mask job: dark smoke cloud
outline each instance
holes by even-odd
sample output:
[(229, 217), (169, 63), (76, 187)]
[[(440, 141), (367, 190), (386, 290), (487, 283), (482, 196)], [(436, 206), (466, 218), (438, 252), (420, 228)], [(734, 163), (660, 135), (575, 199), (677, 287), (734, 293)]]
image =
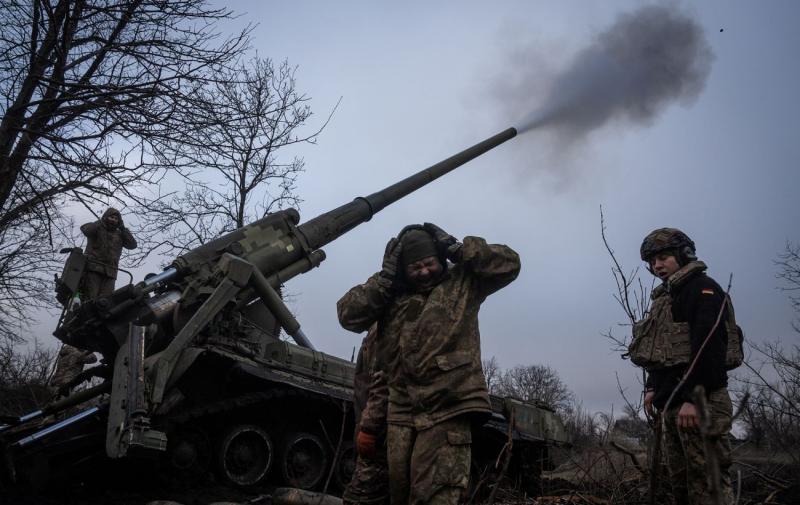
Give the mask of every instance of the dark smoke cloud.
[[(688, 104), (695, 100), (703, 89), (713, 61), (713, 55), (701, 26), (677, 9), (658, 6), (648, 6), (631, 13), (621, 15), (609, 29), (597, 35), (592, 45), (579, 52), (567, 69), (554, 77), (543, 102), (544, 106), (521, 121), (518, 127), (520, 132), (539, 127), (551, 128), (563, 142), (571, 143), (611, 120), (623, 120), (638, 124), (648, 124), (668, 105), (673, 102)], [(508, 105), (513, 101), (518, 106), (531, 98), (523, 95), (541, 84), (541, 75), (531, 72), (524, 82), (520, 82), (512, 93), (504, 93), (503, 101)]]

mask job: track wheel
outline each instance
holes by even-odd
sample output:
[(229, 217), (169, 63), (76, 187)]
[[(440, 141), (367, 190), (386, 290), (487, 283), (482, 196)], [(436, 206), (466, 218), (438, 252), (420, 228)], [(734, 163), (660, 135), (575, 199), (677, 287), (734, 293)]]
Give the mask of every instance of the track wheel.
[(281, 470), (283, 479), (286, 485), (306, 490), (312, 490), (321, 484), (327, 476), (327, 471), (329, 464), (329, 454), (321, 438), (310, 432), (296, 432), (287, 436), (281, 460)]
[(201, 477), (209, 470), (212, 451), (212, 446), (207, 435), (203, 430), (196, 427), (184, 425), (170, 433), (168, 437), (167, 458), (171, 472), (168, 478), (190, 479), (196, 477)]
[(351, 480), (355, 468), (357, 455), (355, 445), (350, 441), (345, 441), (342, 446), (334, 475), (335, 483), (340, 490), (344, 490)]
[(244, 424), (232, 426), (226, 431), (221, 439), (217, 454), (217, 463), (223, 479), (235, 485), (246, 486), (255, 484), (263, 478), (271, 468), (273, 460), (273, 446), (271, 438), (265, 430), (255, 425)]

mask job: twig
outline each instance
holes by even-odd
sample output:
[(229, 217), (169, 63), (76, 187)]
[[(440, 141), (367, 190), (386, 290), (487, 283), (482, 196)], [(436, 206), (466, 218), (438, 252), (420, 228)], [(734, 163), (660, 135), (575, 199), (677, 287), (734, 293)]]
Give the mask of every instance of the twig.
[(788, 483), (784, 483), (774, 477), (768, 475), (762, 472), (752, 465), (745, 463), (741, 461), (737, 461), (737, 465), (746, 467), (751, 470), (754, 476), (760, 479), (769, 485), (779, 490), (786, 490), (790, 487)]
[[(496, 494), (501, 482), (507, 471), (512, 454), (513, 444), (513, 434), (515, 427), (515, 410), (512, 406), (509, 413), (509, 422), (507, 436), (507, 441), (501, 454), (505, 453), (505, 458), (500, 472), (497, 477), (495, 484), (487, 500), (487, 505), (491, 505), (494, 502)], [(500, 454), (495, 465), (496, 467), (499, 462)]]
[(636, 469), (640, 471), (643, 475), (647, 475), (647, 471), (642, 467), (635, 454), (630, 450), (622, 446), (615, 441), (610, 441), (610, 446), (628, 456), (631, 460)]
[[(349, 405), (347, 402), (343, 402), (342, 411), (342, 416), (340, 432), (338, 442), (336, 446), (330, 469), (324, 486), (322, 492), (323, 494), (327, 493), (328, 488), (332, 477), (337, 467), (339, 458), (341, 453), (341, 448), (345, 429), (346, 419)], [(325, 432), (324, 425), (320, 419), (320, 424), (322, 425), (326, 438), (328, 438), (327, 432)]]
[(631, 306), (630, 299), (628, 292), (632, 282), (624, 274), (617, 258), (614, 254), (614, 251), (608, 243), (606, 236), (606, 226), (605, 217), (603, 214), (603, 207), (601, 204), (600, 209), (600, 236), (602, 237), (605, 248), (614, 263), (614, 268), (611, 270), (614, 275), (614, 280), (617, 281), (617, 291), (619, 291), (619, 297), (615, 297), (627, 315), (631, 323), (637, 322), (636, 312)]

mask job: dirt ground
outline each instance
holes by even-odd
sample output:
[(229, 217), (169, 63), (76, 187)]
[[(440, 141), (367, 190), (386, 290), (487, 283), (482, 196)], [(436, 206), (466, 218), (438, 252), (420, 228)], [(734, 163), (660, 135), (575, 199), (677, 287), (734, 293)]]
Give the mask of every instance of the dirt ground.
[[(215, 502), (248, 503), (270, 493), (273, 488), (267, 485), (244, 489), (224, 486), (216, 482), (212, 474), (190, 482), (177, 482), (165, 479), (152, 471), (131, 468), (114, 470), (72, 479), (52, 488), (34, 487), (0, 487), (0, 505), (144, 505), (157, 500), (171, 501), (186, 505), (208, 505)], [(566, 451), (559, 456), (560, 464), (553, 470), (543, 474), (540, 496), (525, 496), (507, 483), (495, 493), (495, 505), (612, 505), (616, 503), (631, 505), (648, 503), (649, 480), (646, 476), (646, 453), (642, 450), (634, 451), (635, 463), (631, 456), (611, 447), (597, 447), (580, 451)], [(745, 448), (735, 452), (734, 475), (736, 484), (741, 490), (740, 505), (771, 504), (795, 505), (800, 503), (800, 471), (791, 465), (791, 458), (779, 457), (767, 451)]]

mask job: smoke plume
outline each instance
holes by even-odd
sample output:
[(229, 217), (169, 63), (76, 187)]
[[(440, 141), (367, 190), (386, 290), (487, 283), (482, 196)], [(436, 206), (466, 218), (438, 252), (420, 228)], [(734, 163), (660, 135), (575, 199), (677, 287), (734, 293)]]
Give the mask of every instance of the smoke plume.
[[(649, 124), (665, 107), (674, 102), (689, 104), (694, 101), (703, 89), (713, 61), (713, 55), (701, 26), (686, 15), (673, 8), (658, 6), (647, 6), (634, 12), (622, 15), (605, 31), (597, 35), (592, 44), (578, 53), (568, 67), (554, 77), (542, 103), (546, 105), (523, 119), (517, 128), (519, 132), (542, 127), (550, 128), (563, 141), (571, 143), (612, 120), (619, 120), (640, 124)], [(530, 76), (538, 82), (521, 82), (514, 93), (505, 96), (504, 101), (514, 100), (528, 88), (533, 89), (540, 85), (541, 74)]]

